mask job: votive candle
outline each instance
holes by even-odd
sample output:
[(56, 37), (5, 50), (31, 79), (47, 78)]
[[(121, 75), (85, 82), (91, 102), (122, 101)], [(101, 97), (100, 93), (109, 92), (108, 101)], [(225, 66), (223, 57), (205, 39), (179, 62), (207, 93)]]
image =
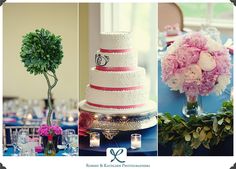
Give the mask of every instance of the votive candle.
[(100, 147), (100, 134), (97, 132), (94, 132), (90, 133), (90, 147)]
[(138, 134), (134, 133), (136, 134), (131, 134), (131, 149), (137, 149), (141, 148), (141, 134)]

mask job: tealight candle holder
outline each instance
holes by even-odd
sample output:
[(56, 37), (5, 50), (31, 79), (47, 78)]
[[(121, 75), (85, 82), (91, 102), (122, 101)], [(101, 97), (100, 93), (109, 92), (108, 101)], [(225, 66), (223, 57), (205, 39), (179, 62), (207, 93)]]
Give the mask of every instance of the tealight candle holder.
[(32, 120), (33, 118), (32, 114), (31, 113), (27, 115), (27, 120)]
[(75, 119), (71, 116), (69, 116), (68, 120), (69, 122), (73, 122), (74, 120)]
[(141, 148), (141, 134), (138, 134), (134, 133), (136, 134), (131, 134), (131, 149), (137, 149)]
[(100, 134), (97, 132), (94, 132), (90, 133), (90, 147), (100, 147)]

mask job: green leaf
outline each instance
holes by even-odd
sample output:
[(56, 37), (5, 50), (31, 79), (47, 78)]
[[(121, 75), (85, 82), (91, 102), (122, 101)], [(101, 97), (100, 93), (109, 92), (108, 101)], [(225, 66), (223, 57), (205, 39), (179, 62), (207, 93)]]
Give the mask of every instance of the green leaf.
[(209, 139), (213, 138), (212, 137), (212, 132), (211, 131), (207, 133), (206, 137)]
[(206, 134), (204, 130), (201, 130), (199, 137), (200, 142), (201, 141), (205, 140)]
[(232, 122), (231, 121), (228, 117), (224, 120), (228, 123)]
[(196, 149), (201, 145), (201, 141), (198, 139), (192, 139), (191, 143), (191, 147), (194, 149)]
[(206, 149), (210, 149), (210, 146), (208, 141), (204, 141), (202, 144)]
[(190, 134), (186, 134), (185, 137), (185, 141), (189, 142), (191, 139), (191, 135)]
[(231, 126), (229, 125), (227, 125), (225, 126), (226, 130), (230, 130), (231, 128)]
[(202, 128), (201, 127), (197, 127), (196, 130), (197, 134), (198, 133), (200, 132)]
[(218, 121), (218, 125), (222, 125), (223, 121), (224, 123), (224, 118), (223, 118)]
[(214, 117), (213, 120), (213, 131), (216, 132), (218, 131), (218, 122), (216, 117)]
[(176, 137), (173, 135), (167, 139), (169, 140), (167, 141), (170, 141), (174, 139)]
[(182, 118), (180, 116), (176, 115), (173, 116), (175, 117), (173, 117), (175, 121), (180, 122), (182, 121)]
[(193, 137), (195, 138), (199, 138), (199, 133), (195, 132), (193, 132)]
[(210, 128), (206, 126), (204, 126), (203, 130), (208, 131), (210, 130)]
[(165, 124), (167, 124), (172, 121), (166, 118), (164, 121)]

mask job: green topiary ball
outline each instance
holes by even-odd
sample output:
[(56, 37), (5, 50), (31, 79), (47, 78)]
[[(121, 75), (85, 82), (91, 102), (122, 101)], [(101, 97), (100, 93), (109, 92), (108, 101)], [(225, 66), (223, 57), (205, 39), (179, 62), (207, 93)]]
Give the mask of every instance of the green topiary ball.
[(63, 54), (61, 41), (61, 37), (55, 35), (49, 31), (44, 29), (38, 29), (34, 32), (31, 32), (27, 34), (23, 37), (22, 45), (20, 54), (22, 62), (23, 62), (25, 67), (26, 67), (28, 72), (35, 75), (45, 73), (48, 71), (55, 72), (55, 71), (61, 63), (62, 57), (63, 59)]

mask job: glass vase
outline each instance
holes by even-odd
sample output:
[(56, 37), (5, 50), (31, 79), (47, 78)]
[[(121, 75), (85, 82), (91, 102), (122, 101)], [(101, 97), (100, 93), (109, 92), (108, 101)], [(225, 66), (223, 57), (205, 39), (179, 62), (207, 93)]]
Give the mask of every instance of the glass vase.
[(200, 103), (198, 99), (198, 95), (187, 95), (186, 93), (186, 103), (183, 107), (182, 111), (185, 116), (188, 117), (193, 116), (197, 116), (201, 115), (203, 111), (202, 110), (201, 105), (198, 103)]
[[(53, 140), (52, 141), (54, 146), (56, 150), (56, 154), (57, 152), (58, 154), (59, 150), (57, 146), (61, 136), (55, 135), (54, 137), (53, 135)], [(48, 142), (48, 137), (47, 136), (43, 136), (42, 138), (43, 148), (45, 149), (46, 146)]]

